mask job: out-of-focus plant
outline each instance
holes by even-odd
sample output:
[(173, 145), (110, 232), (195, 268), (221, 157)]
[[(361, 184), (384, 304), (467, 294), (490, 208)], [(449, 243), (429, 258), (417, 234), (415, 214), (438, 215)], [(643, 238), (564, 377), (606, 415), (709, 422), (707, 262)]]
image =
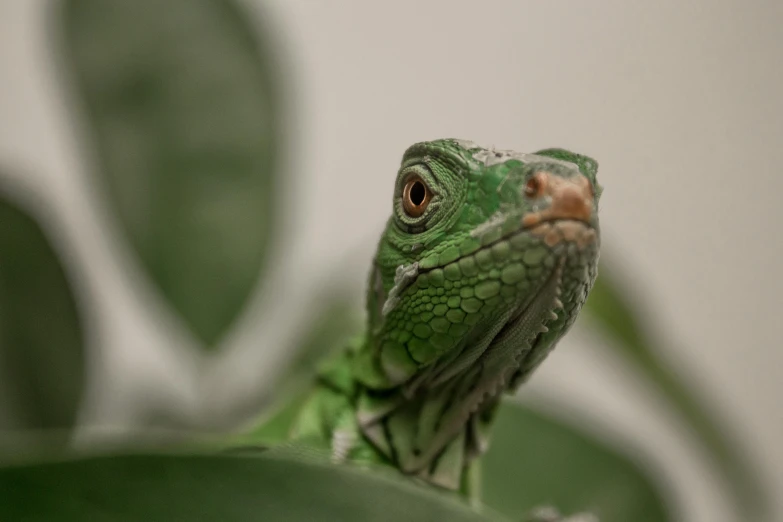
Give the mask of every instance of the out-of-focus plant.
[[(206, 349), (219, 350), (221, 338), (244, 307), (250, 292), (262, 282), (278, 212), (273, 195), (281, 189), (279, 162), (281, 143), (280, 85), (269, 43), (230, 0), (61, 0), (53, 20), (62, 47), (67, 81), (72, 85), (98, 167), (95, 173), (125, 240), (159, 294)], [(554, 505), (566, 512), (589, 510), (606, 522), (659, 522), (673, 519), (656, 479), (630, 456), (553, 413), (545, 414), (509, 401), (501, 409), (482, 480), (486, 508), (480, 514), (446, 495), (386, 474), (373, 474), (279, 453), (218, 454), (187, 448), (141, 454), (136, 450), (96, 457), (72, 454), (68, 460), (40, 458), (0, 468), (0, 519), (5, 520), (311, 520), (511, 520), (539, 505)], [(71, 281), (73, 277), (25, 201), (6, 195), (0, 197), (0, 426), (6, 434), (27, 430), (56, 433), (51, 439), (63, 444), (76, 423), (86, 369), (84, 324)], [(605, 266), (584, 312), (588, 322), (606, 335), (609, 348), (632, 362), (639, 376), (653, 383), (713, 457), (749, 520), (761, 520), (766, 506), (758, 482), (721, 425), (681, 379), (667, 369), (641, 322)], [(310, 324), (280, 386), (269, 387), (285, 394), (274, 401), (293, 400), (312, 371), (311, 363), (337, 343), (353, 323), (343, 319), (361, 308), (335, 297)], [(269, 443), (280, 441), (290, 408), (274, 414), (262, 434)], [(13, 438), (3, 437), (6, 451)]]

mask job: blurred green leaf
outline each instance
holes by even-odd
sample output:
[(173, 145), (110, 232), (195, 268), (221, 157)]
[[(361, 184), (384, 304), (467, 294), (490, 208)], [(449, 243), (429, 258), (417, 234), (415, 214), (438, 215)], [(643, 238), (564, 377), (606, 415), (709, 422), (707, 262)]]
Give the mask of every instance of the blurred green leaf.
[(639, 316), (612, 277), (613, 269), (602, 264), (599, 276), (583, 310), (613, 342), (608, 345), (631, 361), (657, 388), (687, 423), (722, 471), (723, 479), (732, 487), (741, 510), (751, 520), (766, 520), (768, 502), (757, 477), (743, 456), (738, 446), (706, 402), (700, 399), (691, 388), (657, 356), (660, 351), (654, 341), (645, 334)]
[(56, 254), (39, 225), (22, 209), (0, 196), (0, 410), (0, 429), (46, 430), (61, 430), (57, 440), (67, 440), (68, 429), (74, 426), (81, 398), (84, 381), (84, 363), (85, 353), (82, 327), (70, 285)]
[(102, 177), (114, 212), (153, 281), (198, 337), (213, 346), (240, 312), (264, 266), (272, 232), (279, 187), (276, 179), (280, 141), (277, 92), (269, 50), (258, 42), (251, 26), (233, 2), (215, 0), (63, 0), (64, 52), (84, 108)]
[(227, 447), (236, 446), (255, 446), (269, 448), (286, 442), (289, 438), (289, 433), (301, 409), (308, 397), (308, 393), (300, 393), (294, 397), (279, 401), (271, 408), (263, 413), (248, 430), (228, 436), (222, 444)]
[(261, 456), (135, 455), (97, 458), (0, 469), (0, 490), (4, 493), (0, 506), (0, 520), (49, 521), (137, 521), (159, 522), (331, 521), (471, 521), (490, 520), (434, 489), (424, 488), (409, 481), (341, 466), (337, 467), (311, 462)]
[(501, 405), (493, 430), (490, 449), (484, 458), (481, 475), (483, 500), (490, 507), (509, 517), (519, 519), (533, 508), (546, 505), (553, 506), (564, 513), (589, 512), (598, 516), (601, 522), (664, 522), (673, 520), (655, 486), (635, 464), (605, 444), (546, 415), (532, 411), (509, 400)]

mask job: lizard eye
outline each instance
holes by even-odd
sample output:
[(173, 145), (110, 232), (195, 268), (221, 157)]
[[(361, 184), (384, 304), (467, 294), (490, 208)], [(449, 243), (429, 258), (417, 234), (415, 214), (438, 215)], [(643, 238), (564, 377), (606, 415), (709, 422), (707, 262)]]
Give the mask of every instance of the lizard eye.
[(546, 183), (546, 174), (542, 172), (538, 172), (527, 180), (524, 191), (525, 195), (530, 198), (536, 198), (541, 196), (545, 187)]
[(432, 197), (432, 193), (424, 181), (417, 174), (408, 179), (403, 189), (402, 200), (403, 208), (406, 214), (411, 217), (419, 217), (424, 213)]

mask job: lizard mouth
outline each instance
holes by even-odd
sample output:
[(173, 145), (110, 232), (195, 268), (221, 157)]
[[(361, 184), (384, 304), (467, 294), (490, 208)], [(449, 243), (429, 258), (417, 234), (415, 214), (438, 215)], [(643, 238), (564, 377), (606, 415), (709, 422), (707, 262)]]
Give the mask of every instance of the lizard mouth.
[(565, 217), (550, 217), (552, 218), (543, 219), (533, 223), (527, 223), (523, 222), (523, 230), (530, 230), (549, 224), (549, 225), (556, 224), (562, 224), (566, 223), (586, 229), (590, 229), (594, 228), (590, 222), (585, 220)]
[(552, 247), (562, 243), (574, 243), (581, 249), (596, 241), (598, 237), (595, 227), (591, 224), (583, 220), (567, 218), (554, 218), (538, 222), (529, 226), (523, 226), (523, 230), (534, 236), (542, 239), (547, 246)]

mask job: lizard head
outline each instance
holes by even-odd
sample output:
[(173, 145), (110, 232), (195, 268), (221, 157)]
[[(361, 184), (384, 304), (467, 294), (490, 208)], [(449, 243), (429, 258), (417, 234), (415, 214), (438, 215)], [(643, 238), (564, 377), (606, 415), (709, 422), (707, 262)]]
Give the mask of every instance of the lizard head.
[(414, 378), (427, 368), (429, 382), (443, 382), (472, 365), (494, 347), (501, 382), (506, 388), (526, 377), (572, 324), (595, 279), (599, 245), (597, 206), (601, 191), (596, 179), (597, 163), (590, 158), (561, 149), (548, 149), (532, 154), (486, 149), (468, 141), (447, 139), (415, 144), (405, 152), (395, 183), (392, 214), (379, 244), (368, 289), (369, 327), (373, 348), (364, 350), (356, 360), (356, 374), (369, 388), (386, 389), (424, 380)]

